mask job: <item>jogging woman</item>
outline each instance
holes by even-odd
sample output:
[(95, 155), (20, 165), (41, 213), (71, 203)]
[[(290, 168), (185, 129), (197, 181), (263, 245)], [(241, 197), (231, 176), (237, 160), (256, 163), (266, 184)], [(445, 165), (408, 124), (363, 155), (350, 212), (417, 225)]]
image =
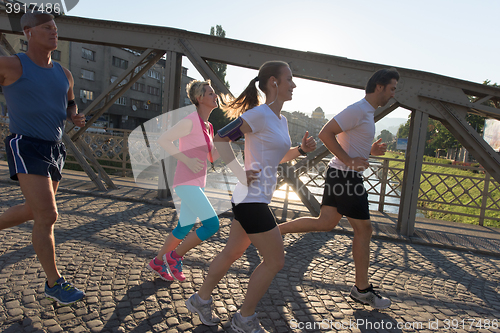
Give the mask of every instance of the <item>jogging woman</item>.
[[(261, 66), (257, 77), (253, 79), (239, 97), (231, 101), (224, 107), (228, 117), (236, 119), (218, 132), (214, 139), (218, 151), (225, 162), (231, 169), (239, 180), (233, 193), (232, 201), (234, 217), (226, 247), (211, 263), (208, 274), (199, 291), (186, 300), (186, 306), (190, 311), (198, 313), (202, 322), (207, 325), (216, 325), (221, 320), (213, 313), (211, 293), (226, 273), (234, 261), (241, 257), (252, 242), (264, 259), (251, 275), (245, 299), (239, 311), (233, 316), (231, 326), (237, 332), (266, 332), (259, 322), (255, 309), (259, 301), (266, 292), (274, 277), (284, 266), (284, 252), (282, 238), (274, 216), (269, 207), (277, 181), (277, 168), (279, 164), (289, 161), (317, 148), (315, 140), (306, 133), (300, 146), (292, 148), (286, 119), (281, 113), (283, 103), (292, 99), (292, 93), (295, 86), (291, 70), (287, 63), (279, 61), (270, 61)], [(239, 165), (228, 143), (245, 136), (245, 162), (244, 169)], [(256, 87), (257, 82), (260, 90), (266, 94), (265, 104), (259, 104), (259, 94)]]
[[(188, 84), (187, 89), (188, 96), (197, 110), (184, 118), (170, 129), (161, 135), (158, 142), (167, 152), (178, 160), (172, 187), (181, 200), (181, 204), (178, 225), (166, 239), (164, 244), (155, 258), (151, 260), (147, 267), (165, 281), (185, 281), (185, 276), (182, 269), (183, 263), (183, 256), (190, 250), (213, 235), (219, 228), (219, 219), (211, 204), (204, 193), (204, 188), (206, 184), (207, 166), (207, 159), (213, 162), (215, 155), (213, 140), (213, 128), (208, 119), (213, 109), (218, 107), (217, 101), (218, 97), (211, 86), (209, 81), (198, 81), (194, 80)], [(196, 222), (197, 216), (203, 224), (194, 232), (188, 234)], [(172, 142), (179, 140), (178, 149)]]

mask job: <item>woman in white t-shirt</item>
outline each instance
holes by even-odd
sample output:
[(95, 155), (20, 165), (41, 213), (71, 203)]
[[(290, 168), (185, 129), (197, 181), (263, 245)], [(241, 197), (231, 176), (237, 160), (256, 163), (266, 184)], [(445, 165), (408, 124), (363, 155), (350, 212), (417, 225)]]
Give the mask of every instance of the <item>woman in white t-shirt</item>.
[[(226, 247), (212, 262), (207, 276), (200, 290), (185, 301), (189, 310), (198, 313), (202, 322), (207, 325), (215, 325), (220, 321), (213, 311), (211, 293), (226, 273), (234, 261), (241, 257), (252, 242), (264, 259), (251, 275), (245, 300), (240, 309), (233, 317), (231, 327), (237, 332), (266, 332), (259, 322), (255, 309), (260, 299), (266, 292), (274, 277), (284, 265), (284, 255), (283, 242), (273, 214), (269, 207), (276, 185), (278, 164), (289, 161), (315, 149), (317, 142), (305, 132), (301, 145), (292, 148), (286, 118), (280, 114), (284, 102), (292, 99), (292, 93), (295, 86), (291, 70), (286, 62), (278, 61), (270, 61), (261, 66), (258, 76), (254, 78), (239, 97), (229, 102), (225, 107), (228, 117), (237, 119), (217, 133), (214, 139), (215, 144), (221, 156), (235, 174), (239, 180), (232, 197), (234, 217)], [(244, 134), (245, 140), (245, 164), (244, 169), (239, 165), (229, 144)], [(256, 82), (266, 95), (265, 104), (260, 104)]]

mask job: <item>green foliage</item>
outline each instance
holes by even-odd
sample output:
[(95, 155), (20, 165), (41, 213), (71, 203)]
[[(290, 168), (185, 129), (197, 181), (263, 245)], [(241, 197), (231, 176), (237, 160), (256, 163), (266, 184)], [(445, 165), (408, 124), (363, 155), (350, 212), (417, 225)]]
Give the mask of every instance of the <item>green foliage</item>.
[[(479, 216), (483, 198), (484, 182), (485, 173), (475, 170), (452, 168), (448, 166), (454, 162), (446, 159), (424, 156), (424, 162), (442, 164), (442, 166), (426, 164), (422, 165), (420, 192), (421, 199), (425, 199), (425, 201), (419, 200), (418, 204), (421, 208), (442, 210), (439, 212), (423, 210), (426, 218), (439, 219), (463, 223), (474, 224), (478, 224), (478, 217), (472, 217), (455, 214), (458, 213)], [(389, 168), (393, 170), (404, 169), (405, 157), (404, 153), (392, 152), (387, 152), (383, 157), (394, 159), (400, 159), (401, 161), (389, 160)], [(488, 217), (495, 218), (500, 218), (500, 212), (488, 210), (484, 221), (484, 226), (495, 227), (500, 227), (500, 221), (488, 219)], [(495, 184), (490, 181), (489, 188), (491, 199), (487, 199), (487, 205), (489, 206), (500, 200), (500, 191), (495, 191)], [(454, 202), (459, 204), (453, 205), (446, 202)], [(475, 163), (475, 167), (480, 166)]]
[(392, 142), (394, 138), (391, 132), (387, 130), (383, 129), (385, 130), (382, 130), (379, 136), (377, 136), (376, 140), (380, 139), (381, 138), (383, 143), (388, 143)]
[(396, 137), (399, 138), (408, 138), (410, 129), (410, 116), (409, 116), (407, 121), (405, 124), (401, 124), (398, 130)]
[[(219, 108), (213, 110), (210, 116), (209, 120), (212, 124), (215, 132), (216, 132), (230, 122), (229, 118), (226, 117), (223, 111)], [(226, 77), (227, 64), (220, 63), (211, 61), (206, 61), (210, 67), (225, 86), (229, 89), (230, 85), (228, 81), (224, 78)], [(223, 29), (221, 25), (216, 25), (216, 27), (211, 27), (210, 35), (215, 36), (222, 38), (225, 38), (226, 34), (225, 30)]]

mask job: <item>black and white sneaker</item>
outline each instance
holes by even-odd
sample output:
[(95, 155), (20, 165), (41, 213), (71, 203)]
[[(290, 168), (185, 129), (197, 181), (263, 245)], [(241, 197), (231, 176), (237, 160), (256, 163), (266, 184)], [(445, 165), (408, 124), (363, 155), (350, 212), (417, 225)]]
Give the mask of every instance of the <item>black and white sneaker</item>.
[(360, 292), (355, 285), (351, 288), (350, 297), (355, 301), (370, 306), (377, 309), (383, 309), (387, 308), (391, 305), (391, 301), (387, 298), (382, 296), (376, 291), (374, 289), (372, 285), (364, 291), (367, 292)]

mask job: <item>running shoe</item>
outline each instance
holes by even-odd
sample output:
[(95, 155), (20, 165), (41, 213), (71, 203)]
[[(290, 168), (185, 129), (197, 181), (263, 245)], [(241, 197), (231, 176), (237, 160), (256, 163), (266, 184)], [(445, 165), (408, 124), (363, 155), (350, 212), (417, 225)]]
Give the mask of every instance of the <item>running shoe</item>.
[(54, 300), (63, 305), (68, 305), (76, 302), (80, 300), (85, 296), (84, 292), (75, 287), (70, 283), (65, 280), (64, 277), (60, 277), (52, 288), (49, 287), (47, 282), (45, 285), (45, 296), (50, 299)]
[(151, 260), (147, 266), (148, 269), (159, 276), (162, 280), (169, 281), (173, 281), (174, 279), (170, 273), (167, 267), (167, 265), (165, 265), (165, 262), (161, 262), (155, 258)]
[(257, 317), (257, 313), (255, 313), (245, 322), (239, 311), (234, 314), (231, 323), (231, 327), (235, 332), (242, 333), (270, 333), (264, 329)]
[(371, 284), (369, 288), (368, 287), (366, 292), (359, 292), (358, 288), (355, 285), (351, 288), (350, 297), (354, 300), (365, 305), (369, 305), (374, 308), (379, 309), (383, 309), (387, 308), (391, 305), (391, 301), (387, 298), (382, 296), (377, 292)]
[(175, 251), (170, 251), (163, 256), (163, 260), (167, 263), (167, 267), (170, 273), (176, 280), (181, 281), (181, 282), (185, 280), (185, 276), (182, 271), (183, 261), (182, 263), (183, 257), (179, 258), (174, 258), (173, 256), (173, 252)]
[(197, 293), (194, 293), (185, 303), (188, 310), (199, 315), (200, 320), (207, 326), (214, 326), (220, 324), (220, 318), (215, 314), (214, 310), (214, 306), (212, 298), (210, 298), (210, 302), (205, 304), (202, 303), (200, 298)]

